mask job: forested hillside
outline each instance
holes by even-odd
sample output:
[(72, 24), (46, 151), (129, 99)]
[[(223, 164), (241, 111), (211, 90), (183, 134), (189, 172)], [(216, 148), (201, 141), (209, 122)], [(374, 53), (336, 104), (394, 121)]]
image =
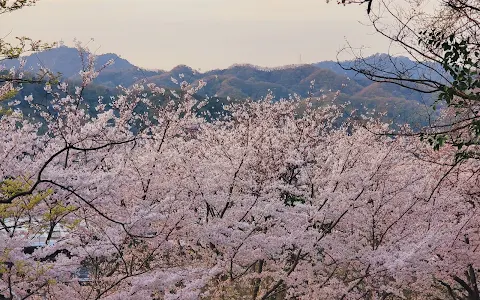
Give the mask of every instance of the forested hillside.
[[(97, 57), (96, 66), (100, 67), (112, 58), (116, 62), (103, 70), (86, 91), (85, 98), (95, 102), (100, 95), (107, 99), (116, 92), (116, 88), (120, 85), (128, 87), (136, 83), (152, 83), (168, 89), (178, 90), (180, 82), (185, 81), (191, 84), (206, 83), (204, 87), (196, 92), (199, 97), (228, 98), (232, 100), (240, 100), (248, 98), (259, 99), (272, 92), (277, 100), (283, 98), (288, 99), (297, 95), (301, 98), (318, 97), (341, 104), (348, 104), (346, 108), (350, 112), (357, 109), (358, 113), (374, 112), (379, 116), (384, 113), (382, 120), (397, 123), (408, 123), (416, 127), (427, 125), (430, 119), (436, 116), (428, 107), (433, 102), (431, 97), (393, 84), (372, 82), (362, 76), (345, 71), (336, 63), (328, 62), (311, 65), (288, 66), (270, 69), (249, 65), (236, 65), (227, 69), (210, 71), (202, 73), (183, 65), (176, 67), (169, 71), (148, 71), (135, 66), (113, 54), (104, 54)], [(60, 47), (26, 57), (26, 68), (35, 72), (39, 65), (50, 68), (54, 73), (60, 73), (61, 78), (75, 83), (80, 77), (77, 70), (81, 69), (82, 55), (76, 48)], [(38, 99), (44, 97), (43, 86), (31, 86), (21, 91), (16, 98), (20, 101), (31, 93)], [(13, 61), (6, 65), (11, 67), (17, 64)]]

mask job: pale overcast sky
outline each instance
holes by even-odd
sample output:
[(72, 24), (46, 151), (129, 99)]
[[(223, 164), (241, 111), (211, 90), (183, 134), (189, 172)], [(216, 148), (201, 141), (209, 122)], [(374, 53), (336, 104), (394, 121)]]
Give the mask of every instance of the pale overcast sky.
[(89, 47), (99, 53), (114, 52), (138, 66), (146, 68), (170, 69), (179, 64), (185, 64), (197, 69), (204, 70), (227, 67), (235, 63), (248, 63), (269, 67), (300, 63), (309, 63), (325, 60), (334, 60), (339, 49), (348, 41), (356, 46), (369, 46), (369, 53), (386, 52), (388, 42), (373, 34), (373, 30), (360, 22), (368, 23), (364, 5), (338, 6), (334, 0), (329, 5), (323, 0), (40, 0), (36, 6), (23, 9), (17, 12), (0, 16), (0, 35), (19, 36), (23, 35), (47, 41), (65, 40), (66, 45), (72, 45), (75, 38), (85, 43), (94, 38)]

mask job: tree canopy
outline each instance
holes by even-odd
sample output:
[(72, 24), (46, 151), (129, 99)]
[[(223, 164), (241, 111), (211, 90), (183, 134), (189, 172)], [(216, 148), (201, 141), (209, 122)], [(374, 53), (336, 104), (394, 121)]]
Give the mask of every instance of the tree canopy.
[[(477, 23), (470, 13), (463, 19), (427, 19), (414, 12), (411, 20), (436, 27), (412, 27), (404, 20), (399, 32), (413, 35), (387, 35), (375, 14), (371, 16), (374, 27), (401, 45), (435, 76), (412, 73), (410, 67), (387, 69), (368, 62), (350, 67), (372, 79), (397, 84), (427, 93), (438, 93), (438, 105), (445, 114), (422, 134), (430, 145), (407, 127), (398, 134), (390, 134), (389, 126), (372, 117), (340, 119), (346, 107), (320, 97), (294, 98), (274, 101), (271, 94), (260, 100), (245, 100), (222, 105), (223, 114), (209, 120), (206, 101), (195, 96), (205, 83), (188, 84), (181, 75), (173, 79), (179, 89), (169, 91), (147, 82), (119, 88), (118, 95), (91, 99), (87, 92), (90, 85), (112, 61), (96, 67), (95, 57), (79, 44), (79, 50), (84, 56), (79, 83), (43, 81), (46, 98), (37, 103), (31, 94), (21, 100), (43, 117), (44, 123), (33, 122), (18, 110), (0, 119), (0, 299), (408, 299), (479, 299), (477, 272), (480, 255), (480, 185), (478, 151), (478, 73), (476, 31), (463, 25)], [(477, 12), (469, 1), (444, 6), (444, 13)], [(4, 97), (22, 81), (20, 74), (9, 72), (2, 87)], [(2, 1), (0, 5), (7, 13), (35, 1)]]

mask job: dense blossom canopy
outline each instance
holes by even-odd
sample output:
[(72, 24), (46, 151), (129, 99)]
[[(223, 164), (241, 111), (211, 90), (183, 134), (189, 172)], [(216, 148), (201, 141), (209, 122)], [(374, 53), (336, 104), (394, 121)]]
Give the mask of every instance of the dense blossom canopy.
[(200, 86), (193, 87), (184, 82), (179, 83), (181, 91), (162, 102), (152, 100), (166, 91), (151, 84), (119, 89), (119, 95), (111, 99), (99, 99), (95, 105), (83, 98), (83, 90), (98, 74), (91, 55), (80, 75), (83, 82), (70, 95), (67, 82), (45, 86), (48, 103), (27, 97), (32, 107), (42, 112), (43, 121), (36, 124), (18, 112), (3, 116), (0, 123), (0, 298), (27, 299), (238, 299), (273, 299), (278, 296), (306, 299), (384, 299), (389, 296), (426, 298), (443, 295), (437, 280), (450, 281), (450, 275), (461, 275), (468, 265), (480, 262), (479, 173), (480, 165), (477, 160), (453, 161), (454, 150), (448, 147), (435, 151), (409, 135), (392, 137), (375, 134), (386, 130), (386, 126), (372, 120), (361, 126), (352, 123), (338, 124), (342, 108), (327, 104), (314, 110), (302, 101), (264, 99), (234, 103), (225, 108), (224, 116), (208, 123), (200, 112), (203, 102), (192, 97)]

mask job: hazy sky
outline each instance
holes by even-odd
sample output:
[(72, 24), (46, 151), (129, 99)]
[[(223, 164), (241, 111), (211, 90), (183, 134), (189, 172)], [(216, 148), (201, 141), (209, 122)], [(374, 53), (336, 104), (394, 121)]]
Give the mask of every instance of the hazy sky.
[(373, 34), (373, 30), (360, 22), (368, 23), (364, 5), (338, 6), (334, 0), (329, 5), (323, 0), (40, 0), (36, 6), (23, 9), (17, 12), (0, 16), (0, 35), (19, 36), (24, 35), (47, 41), (65, 40), (66, 45), (73, 45), (74, 38), (86, 43), (93, 38), (88, 47), (98, 53), (115, 52), (139, 67), (169, 69), (181, 63), (204, 70), (227, 67), (235, 63), (249, 63), (268, 67), (300, 63), (309, 63), (324, 60), (334, 60), (338, 51), (347, 41), (356, 46), (368, 46), (370, 53), (385, 52), (388, 46), (387, 41)]

